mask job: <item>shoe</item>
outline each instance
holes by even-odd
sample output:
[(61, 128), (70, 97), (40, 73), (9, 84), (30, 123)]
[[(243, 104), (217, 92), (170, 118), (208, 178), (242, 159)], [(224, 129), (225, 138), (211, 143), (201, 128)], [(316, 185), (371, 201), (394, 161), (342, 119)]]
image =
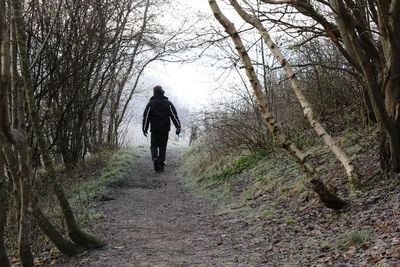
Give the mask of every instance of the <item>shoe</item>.
[(165, 165), (164, 162), (159, 162), (159, 166), (160, 170), (158, 171), (163, 172), (164, 172), (165, 168), (164, 170)]
[(161, 171), (160, 170), (160, 163), (158, 159), (159, 158), (154, 158), (153, 160), (154, 166), (154, 170), (157, 172)]

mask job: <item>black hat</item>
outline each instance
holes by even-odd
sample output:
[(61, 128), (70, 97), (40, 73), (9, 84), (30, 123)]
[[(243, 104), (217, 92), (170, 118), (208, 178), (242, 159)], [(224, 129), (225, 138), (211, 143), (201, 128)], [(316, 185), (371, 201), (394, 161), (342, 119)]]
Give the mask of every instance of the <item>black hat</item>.
[(154, 95), (164, 95), (165, 91), (163, 90), (161, 86), (158, 85), (153, 88)]

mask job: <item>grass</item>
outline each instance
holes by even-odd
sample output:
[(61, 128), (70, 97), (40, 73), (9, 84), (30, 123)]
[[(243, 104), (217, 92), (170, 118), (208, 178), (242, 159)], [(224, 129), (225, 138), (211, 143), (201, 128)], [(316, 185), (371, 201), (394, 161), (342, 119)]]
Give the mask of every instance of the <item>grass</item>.
[[(300, 224), (319, 224), (327, 231), (332, 231), (333, 235), (311, 233), (311, 238), (303, 240), (311, 247), (318, 248), (315, 253), (337, 250), (343, 250), (368, 247), (368, 243), (380, 233), (372, 230), (372, 224), (368, 228), (363, 220), (348, 220), (347, 215), (355, 217), (351, 212), (359, 212), (352, 210), (343, 212), (341, 216), (323, 208), (317, 196), (307, 185), (308, 180), (286, 154), (281, 150), (276, 149), (274, 153), (267, 153), (262, 159), (248, 153), (238, 155), (223, 155), (217, 160), (206, 160), (207, 164), (201, 163), (207, 168), (195, 172), (201, 175), (186, 175), (194, 187), (205, 192), (211, 192), (217, 201), (222, 197), (230, 202), (230, 209), (219, 211), (223, 213), (243, 212), (239, 216), (247, 216), (264, 225), (263, 232), (268, 227), (272, 228), (279, 224), (281, 229), (297, 228)], [(365, 189), (359, 190), (350, 190), (347, 186), (345, 173), (343, 168), (333, 154), (326, 146), (319, 142), (312, 144), (305, 140), (295, 140), (302, 146), (313, 145), (306, 154), (318, 170), (319, 178), (324, 181), (331, 181), (338, 187), (341, 197), (351, 200), (366, 199)], [(360, 133), (349, 130), (333, 137), (352, 158), (365, 160), (362, 162), (356, 161), (362, 172), (369, 171), (374, 171), (369, 179), (376, 179), (383, 182), (390, 180), (386, 173), (375, 174), (376, 167), (368, 165), (374, 158), (367, 158), (368, 154), (378, 146), (367, 129)], [(204, 154), (196, 153), (192, 150), (185, 159), (188, 168), (185, 170), (190, 174), (190, 167), (194, 158), (199, 162)], [(398, 212), (400, 208), (398, 204), (399, 197), (391, 196), (386, 202), (393, 205), (393, 212)], [(308, 221), (315, 216), (315, 222)], [(365, 218), (364, 214), (360, 214), (361, 218)]]
[[(239, 200), (236, 205), (242, 207), (251, 206), (251, 203), (247, 203), (246, 197), (241, 197), (240, 194), (246, 192), (237, 192), (237, 189), (242, 188), (248, 179), (247, 171), (256, 167), (259, 163), (264, 161), (268, 153), (265, 149), (257, 152), (253, 152), (245, 151), (238, 155), (225, 155), (212, 161), (210, 158), (215, 158), (216, 154), (212, 155), (198, 150), (198, 147), (190, 150), (185, 154), (183, 164), (180, 170), (186, 173), (185, 177), (193, 177), (186, 182), (185, 186), (190, 189), (194, 189), (199, 193), (208, 197), (208, 198), (217, 200), (223, 203), (230, 203), (239, 196)], [(199, 171), (199, 166), (206, 166), (201, 171)], [(249, 193), (250, 198), (253, 193)]]
[[(63, 187), (75, 216), (79, 224), (85, 224), (105, 216), (104, 214), (94, 209), (93, 206), (94, 201), (100, 198), (107, 193), (107, 186), (109, 182), (121, 179), (136, 158), (140, 150), (137, 148), (133, 149), (124, 148), (117, 151), (103, 150), (86, 158), (85, 162), (77, 164), (74, 170), (67, 171), (60, 165), (56, 166), (59, 181)], [(34, 189), (37, 194), (38, 199), (41, 209), (62, 234), (67, 236), (67, 232), (64, 219), (59, 206), (47, 177), (45, 170), (41, 169), (36, 169), (34, 175)], [(32, 248), (37, 258), (49, 257), (47, 253), (51, 252), (52, 256), (56, 257), (60, 254), (50, 241), (39, 229), (35, 222), (32, 231)], [(17, 231), (13, 226), (17, 223), (10, 221), (10, 225), (7, 229), (6, 238), (6, 244), (10, 255), (15, 255), (17, 251), (16, 239)], [(15, 220), (14, 214), (10, 214), (9, 220)]]
[(327, 252), (331, 250), (332, 249), (332, 245), (331, 243), (327, 241), (323, 241), (321, 244), (321, 251), (323, 252)]
[[(288, 198), (297, 198), (305, 195), (308, 191), (305, 187), (306, 180), (295, 164), (290, 159), (283, 157), (278, 153), (273, 154), (264, 149), (257, 152), (244, 152), (238, 156), (236, 155), (228, 156), (226, 155), (213, 163), (209, 162), (209, 158), (204, 161), (210, 163), (208, 167), (199, 172), (197, 168), (205, 163), (199, 163), (199, 151), (195, 152), (196, 148), (185, 154), (184, 161), (184, 171), (193, 177), (186, 184), (189, 188), (194, 189), (202, 194), (219, 201), (223, 203), (230, 203), (230, 206), (234, 206), (242, 208), (251, 208), (256, 212), (256, 216), (263, 218), (272, 218), (275, 216), (274, 212), (280, 200), (284, 200)], [(269, 206), (264, 206), (258, 199), (268, 199)], [(290, 224), (296, 222), (288, 219), (287, 223)]]
[(110, 154), (104, 155), (102, 160), (104, 164), (102, 172), (100, 176), (85, 177), (79, 181), (72, 184), (66, 188), (67, 194), (69, 198), (71, 206), (80, 214), (78, 221), (86, 223), (94, 219), (105, 216), (91, 209), (91, 204), (93, 200), (98, 199), (107, 194), (108, 189), (107, 186), (110, 182), (121, 179), (126, 175), (126, 171), (137, 157), (137, 152), (132, 149), (120, 149), (120, 150)]
[[(278, 215), (273, 211), (280, 210), (290, 200), (308, 206), (318, 205), (319, 200), (307, 185), (308, 180), (298, 167), (283, 150), (278, 150), (271, 152), (264, 150), (254, 153), (238, 151), (236, 155), (207, 150), (207, 146), (199, 145), (188, 152), (184, 158), (186, 177), (192, 177), (188, 184), (192, 188), (216, 200), (222, 200), (222, 202), (235, 203), (240, 207), (249, 207), (255, 211), (259, 217), (267, 219), (282, 216), (283, 221), (287, 224), (295, 224), (297, 220), (291, 217), (290, 212)], [(311, 140), (308, 135), (298, 135), (294, 138), (296, 143), (306, 149), (307, 158), (315, 165), (319, 176), (323, 180), (332, 179), (332, 174), (336, 176), (343, 172), (339, 162), (326, 146), (319, 140)], [(350, 130), (342, 133), (336, 139), (350, 155), (356, 157), (370, 145), (368, 139), (362, 138), (362, 134)], [(349, 191), (352, 198), (361, 192)], [(268, 202), (268, 206), (263, 205)]]
[[(308, 180), (295, 163), (281, 150), (272, 153), (264, 149), (256, 153), (238, 152), (239, 156), (220, 152), (211, 152), (200, 145), (185, 155), (185, 171), (194, 177), (189, 183), (191, 187), (203, 192), (215, 199), (238, 202), (243, 206), (255, 207), (261, 217), (269, 217), (268, 209), (264, 209), (260, 207), (266, 200), (272, 209), (278, 209), (281, 204), (289, 201), (296, 201), (305, 205), (310, 206), (317, 204), (318, 200), (307, 185)], [(332, 174), (336, 176), (341, 175), (342, 169), (339, 162), (326, 146), (321, 141), (309, 140), (309, 135), (296, 135), (294, 141), (306, 149), (307, 158), (315, 165), (318, 174), (323, 181), (332, 179)], [(362, 134), (346, 131), (337, 138), (338, 143), (342, 144), (345, 150), (349, 152), (350, 156), (357, 158), (359, 154), (367, 148), (368, 139), (362, 139)], [(347, 191), (354, 197), (361, 192)]]
[[(93, 201), (98, 199), (107, 194), (108, 189), (107, 186), (110, 182), (123, 178), (127, 170), (137, 157), (137, 150), (125, 148), (115, 151), (107, 151), (88, 157), (84, 164), (79, 164), (73, 171), (67, 172), (60, 169), (60, 176), (61, 182), (64, 186), (65, 192), (76, 217), (78, 223), (86, 223), (105, 216), (92, 208)], [(64, 220), (59, 206), (54, 194), (50, 193), (53, 190), (46, 184), (42, 184), (36, 189), (43, 193), (40, 198), (41, 205), (45, 213), (50, 217), (54, 218), (54, 222), (62, 228)], [(40, 179), (44, 181), (45, 176)]]
[(225, 166), (219, 170), (204, 175), (200, 177), (197, 181), (197, 183), (203, 183), (209, 181), (213, 181), (218, 184), (231, 178), (249, 168), (255, 166), (258, 161), (259, 161), (267, 155), (267, 150), (261, 150), (254, 153), (249, 153), (245, 154), (234, 160), (230, 162)]
[(284, 219), (286, 224), (292, 224), (296, 223), (297, 219), (290, 216), (286, 216)]
[(274, 208), (264, 204), (265, 205), (261, 205), (259, 211), (259, 216), (261, 216), (263, 218), (270, 219), (274, 217), (275, 208), (274, 210)]
[(340, 250), (347, 249), (352, 246), (359, 246), (371, 240), (371, 232), (369, 229), (365, 228), (363, 229), (355, 229), (347, 233), (335, 243), (335, 247)]

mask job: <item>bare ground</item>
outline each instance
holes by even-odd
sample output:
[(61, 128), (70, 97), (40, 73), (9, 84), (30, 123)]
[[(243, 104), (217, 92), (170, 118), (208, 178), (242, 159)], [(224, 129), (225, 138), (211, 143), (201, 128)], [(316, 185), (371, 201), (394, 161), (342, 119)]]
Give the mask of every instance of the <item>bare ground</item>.
[(262, 264), (260, 241), (262, 243), (267, 239), (257, 237), (257, 226), (250, 224), (246, 218), (233, 213), (224, 213), (218, 210), (218, 207), (209, 200), (196, 196), (182, 187), (183, 177), (178, 173), (179, 162), (185, 148), (171, 145), (167, 153), (168, 162), (164, 173), (154, 173), (150, 156), (147, 151), (140, 157), (130, 169), (128, 174), (124, 179), (114, 182), (109, 185), (111, 189), (108, 195), (103, 198), (104, 201), (96, 204), (96, 209), (104, 213), (105, 217), (96, 221), (91, 230), (95, 235), (100, 237), (108, 243), (106, 247), (75, 257), (66, 260), (59, 266), (262, 266), (271, 266)]

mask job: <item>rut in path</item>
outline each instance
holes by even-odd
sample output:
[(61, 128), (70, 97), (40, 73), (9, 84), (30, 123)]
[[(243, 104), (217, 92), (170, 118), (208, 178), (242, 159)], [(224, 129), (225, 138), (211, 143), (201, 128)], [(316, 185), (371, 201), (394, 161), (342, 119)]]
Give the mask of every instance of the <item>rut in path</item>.
[(171, 144), (167, 152), (167, 164), (165, 173), (155, 173), (153, 169), (151, 159), (148, 151), (144, 151), (129, 170), (129, 174), (123, 179), (110, 184), (110, 192), (105, 199), (110, 200), (97, 203), (96, 208), (104, 213), (106, 217), (96, 221), (91, 230), (95, 235), (104, 239), (108, 243), (106, 247), (67, 260), (59, 266), (247, 266), (259, 266), (260, 256), (260, 248), (254, 242), (252, 234), (244, 230), (249, 226), (244, 218), (235, 218), (235, 214), (217, 215), (217, 207), (209, 200), (195, 196), (193, 192), (189, 192), (182, 187), (183, 179), (178, 171), (180, 158), (186, 148)]

